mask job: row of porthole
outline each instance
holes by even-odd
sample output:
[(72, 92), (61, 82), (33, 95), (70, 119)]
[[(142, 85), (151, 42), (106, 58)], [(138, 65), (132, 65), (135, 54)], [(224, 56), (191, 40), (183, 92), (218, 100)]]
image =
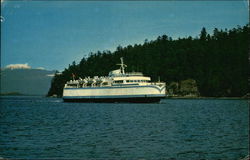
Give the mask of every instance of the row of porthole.
[[(127, 84), (129, 82), (149, 82), (146, 80), (126, 80)], [(123, 83), (123, 81), (121, 80), (117, 80), (119, 81), (114, 81), (114, 83)]]

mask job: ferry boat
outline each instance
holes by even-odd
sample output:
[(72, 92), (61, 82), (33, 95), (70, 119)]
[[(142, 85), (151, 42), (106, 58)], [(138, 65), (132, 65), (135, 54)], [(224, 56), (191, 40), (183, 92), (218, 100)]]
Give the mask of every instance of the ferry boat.
[(110, 72), (108, 76), (100, 76), (102, 77), (95, 76), (91, 78), (86, 76), (84, 79), (80, 78), (77, 80), (74, 79), (67, 82), (66, 83), (63, 90), (63, 100), (66, 102), (135, 102), (142, 103), (159, 102), (161, 98), (165, 98), (165, 94), (166, 84), (163, 82), (150, 82), (151, 78), (143, 75), (141, 72), (135, 72), (125, 73), (125, 67), (128, 67), (124, 63), (122, 58), (120, 58), (121, 63), (116, 65), (120, 65), (120, 69), (114, 70)]

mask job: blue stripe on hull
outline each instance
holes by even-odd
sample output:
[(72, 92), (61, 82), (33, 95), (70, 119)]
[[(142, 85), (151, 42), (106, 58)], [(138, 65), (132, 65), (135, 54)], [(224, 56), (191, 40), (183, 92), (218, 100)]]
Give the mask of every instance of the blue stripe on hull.
[(166, 94), (148, 94), (146, 95), (118, 95), (102, 96), (63, 96), (64, 99), (94, 99), (103, 98), (107, 99), (118, 98), (143, 98), (158, 97), (163, 97), (164, 99), (165, 95)]
[(161, 88), (157, 86), (153, 85), (137, 86), (139, 85), (135, 86), (124, 86), (120, 85), (122, 86), (118, 86), (102, 87), (93, 87), (77, 88), (64, 88), (64, 90), (84, 90), (88, 89), (86, 90), (91, 89), (91, 90), (94, 89), (110, 89), (125, 88), (154, 88), (161, 92), (165, 87), (165, 86)]

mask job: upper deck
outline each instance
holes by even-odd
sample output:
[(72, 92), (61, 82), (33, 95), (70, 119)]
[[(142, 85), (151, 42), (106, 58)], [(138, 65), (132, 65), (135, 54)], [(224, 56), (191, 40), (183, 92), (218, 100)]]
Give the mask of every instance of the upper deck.
[[(109, 76), (104, 77), (100, 77), (96, 76), (92, 78), (88, 77), (87, 77), (83, 79), (79, 78), (78, 80), (73, 80), (69, 81), (65, 84), (65, 88), (78, 88), (93, 87), (97, 87), (116, 86), (137, 85), (154, 85), (157, 83), (151, 83), (151, 78), (143, 75), (141, 72), (133, 72), (125, 73), (125, 70), (124, 70), (126, 66), (123, 62), (123, 60), (121, 57), (121, 64), (117, 64), (121, 66), (120, 69), (114, 70), (110, 72), (109, 71)], [(165, 83), (158, 82), (157, 84), (159, 85), (163, 85)]]

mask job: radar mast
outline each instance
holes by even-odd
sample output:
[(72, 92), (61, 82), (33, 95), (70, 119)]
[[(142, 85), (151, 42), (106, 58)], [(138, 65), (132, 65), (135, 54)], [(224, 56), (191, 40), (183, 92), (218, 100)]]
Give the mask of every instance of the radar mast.
[(125, 74), (125, 67), (127, 67), (127, 65), (125, 63), (124, 65), (123, 58), (122, 56), (120, 59), (121, 60), (121, 64), (116, 64), (121, 66), (120, 70), (121, 69), (122, 74)]

